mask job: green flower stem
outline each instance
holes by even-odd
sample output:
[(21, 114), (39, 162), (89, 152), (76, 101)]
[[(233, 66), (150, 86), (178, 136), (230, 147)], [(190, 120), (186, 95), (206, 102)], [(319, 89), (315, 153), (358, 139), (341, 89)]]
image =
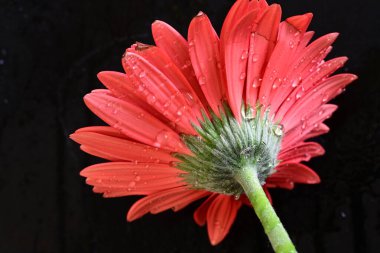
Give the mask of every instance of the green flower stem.
[(247, 166), (241, 170), (235, 177), (237, 181), (241, 184), (254, 209), (256, 214), (261, 222), (275, 252), (278, 253), (296, 253), (296, 250), (289, 236), (268, 199), (264, 191), (258, 178), (257, 172), (254, 166)]

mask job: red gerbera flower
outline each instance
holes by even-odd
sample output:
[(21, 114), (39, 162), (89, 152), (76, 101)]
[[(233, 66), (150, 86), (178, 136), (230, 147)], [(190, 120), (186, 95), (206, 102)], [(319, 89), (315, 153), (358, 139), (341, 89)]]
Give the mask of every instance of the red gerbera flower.
[(103, 193), (104, 197), (116, 197), (132, 195), (146, 195), (130, 208), (127, 218), (130, 222), (148, 213), (157, 213), (170, 209), (177, 211), (200, 198), (207, 198), (195, 212), (193, 217), (198, 225), (207, 224), (210, 240), (213, 245), (217, 244), (226, 236), (242, 204), (250, 204), (246, 196), (250, 199), (275, 249), (282, 248), (274, 241), (277, 223), (269, 224), (262, 213), (269, 207), (253, 200), (263, 195), (248, 180), (258, 181), (265, 189), (275, 187), (292, 189), (295, 183), (315, 184), (321, 181), (316, 173), (301, 162), (323, 154), (324, 150), (318, 143), (305, 141), (310, 138), (326, 133), (330, 129), (323, 123), (338, 107), (327, 103), (357, 77), (351, 74), (330, 75), (343, 65), (348, 58), (340, 57), (325, 62), (324, 59), (331, 50), (331, 46), (338, 34), (334, 32), (310, 42), (314, 32), (306, 32), (312, 17), (310, 13), (291, 17), (281, 22), (281, 8), (276, 3), (270, 6), (263, 0), (238, 0), (228, 13), (219, 38), (206, 15), (200, 12), (191, 22), (186, 41), (179, 33), (166, 23), (159, 21), (153, 22), (152, 31), (156, 46), (138, 43), (127, 49), (122, 59), (125, 73), (106, 71), (98, 74), (98, 78), (108, 88), (94, 91), (84, 97), (86, 105), (110, 126), (83, 127), (70, 136), (81, 145), (81, 149), (90, 154), (106, 159), (110, 162), (93, 165), (83, 170), (80, 174), (87, 178), (87, 183), (94, 186), (94, 192)]

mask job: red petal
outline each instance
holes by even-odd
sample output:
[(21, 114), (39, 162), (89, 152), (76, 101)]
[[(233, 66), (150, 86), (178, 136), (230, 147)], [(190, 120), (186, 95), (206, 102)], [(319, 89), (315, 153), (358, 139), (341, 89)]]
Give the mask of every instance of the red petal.
[(257, 31), (251, 35), (249, 51), (249, 56), (247, 73), (246, 92), (246, 102), (250, 104), (251, 106), (255, 106), (257, 100), (258, 92), (259, 87), (261, 83), (261, 79), (263, 75), (263, 71), (271, 55), (274, 46), (277, 39), (278, 28), (281, 17), (281, 8), (277, 5), (272, 5), (264, 14), (257, 26)]
[(222, 100), (224, 96), (226, 87), (226, 83), (224, 75), (222, 71), (222, 65), (219, 46), (219, 39), (208, 18), (205, 14), (201, 13), (191, 21), (188, 34), (190, 57), (199, 83), (208, 102), (214, 112), (218, 114), (219, 113), (219, 109), (222, 105)]
[[(181, 210), (193, 202), (205, 197), (211, 194), (211, 193), (207, 191), (197, 190), (189, 190), (189, 192), (185, 195), (181, 196), (178, 200), (171, 200), (170, 202), (164, 203), (166, 202), (160, 203), (160, 205), (151, 210), (151, 213), (154, 214), (164, 211), (171, 208), (174, 212), (180, 211)], [(172, 203), (175, 202), (175, 204)]]
[(77, 130), (76, 131), (75, 133), (90, 132), (96, 133), (109, 136), (115, 137), (118, 138), (127, 139), (131, 140), (128, 137), (123, 134), (118, 130), (114, 128), (107, 126), (90, 126), (88, 127), (84, 127)]
[(348, 59), (347, 57), (340, 57), (328, 61), (318, 66), (318, 68), (305, 78), (303, 82), (303, 86), (304, 90), (308, 90), (310, 88), (314, 86), (324, 78), (328, 77), (332, 74), (337, 70), (343, 66)]
[(85, 103), (93, 112), (111, 126), (119, 130), (126, 135), (136, 140), (149, 145), (162, 148), (173, 151), (187, 152), (185, 147), (179, 137), (178, 134), (147, 112), (136, 106), (125, 101), (103, 94), (96, 93), (92, 93), (85, 96)]
[(158, 210), (163, 211), (171, 208), (181, 203), (181, 198), (187, 196), (195, 191), (190, 189), (186, 186), (182, 186), (176, 188), (164, 190), (163, 191), (155, 192), (135, 202), (128, 212), (127, 217), (127, 221), (132, 221), (137, 219), (149, 212), (157, 213)]
[(154, 116), (162, 121), (167, 121), (167, 119), (153, 107), (146, 102), (146, 97), (143, 93), (139, 92), (140, 90), (136, 86), (137, 80), (134, 78), (123, 73), (111, 71), (103, 71), (98, 73), (97, 77), (102, 83), (105, 86), (117, 97), (130, 103), (134, 104), (143, 109), (150, 112)]
[[(153, 46), (148, 46), (144, 44), (139, 43), (126, 51), (137, 54), (142, 57), (153, 66), (157, 68), (161, 73), (175, 85), (179, 92), (183, 94), (188, 104), (196, 115), (201, 116), (200, 110), (204, 109), (202, 104), (193, 88), (186, 78), (182, 73), (178, 67), (174, 64), (170, 58), (164, 51), (157, 47)], [(145, 49), (138, 49), (142, 46)]]
[(283, 163), (285, 164), (281, 164), (274, 169), (277, 171), (268, 178), (273, 179), (283, 179), (286, 181), (290, 181), (295, 183), (314, 184), (319, 183), (320, 179), (318, 175), (311, 169), (305, 165), (298, 163)]
[[(285, 129), (285, 134), (284, 138), (282, 142), (282, 149), (287, 149), (295, 144), (299, 143), (309, 138), (309, 133), (310, 133), (316, 130), (318, 133), (322, 122), (331, 116), (333, 112), (337, 109), (337, 106), (332, 104), (327, 104), (322, 106), (303, 118), (297, 126), (290, 130)], [(324, 128), (320, 134), (326, 133)]]
[[(261, 86), (259, 96), (261, 103), (266, 106), (270, 105), (273, 112), (275, 112), (276, 108), (282, 103), (283, 99), (274, 99), (275, 94), (282, 94), (283, 92), (284, 86), (289, 86), (286, 80), (289, 70), (291, 70), (289, 62), (297, 52), (299, 44), (303, 37), (303, 32), (298, 29), (301, 27), (297, 27), (290, 23), (285, 21), (281, 23), (277, 42), (266, 69)], [(310, 22), (311, 17), (308, 13), (299, 18), (302, 19), (304, 23), (302, 25), (305, 29)]]
[(233, 196), (219, 195), (212, 203), (208, 210), (207, 215), (207, 225), (210, 241), (212, 245), (216, 245), (222, 241), (225, 237), (229, 231), (236, 217), (238, 211), (241, 206), (242, 201), (236, 201)]
[(317, 128), (315, 128), (307, 134), (306, 135), (304, 138), (304, 140), (305, 140), (316, 137), (317, 136), (322, 135), (328, 133), (330, 129), (329, 128), (328, 126), (322, 123), (321, 122)]
[(229, 38), (229, 34), (237, 24), (241, 17), (245, 16), (249, 10), (249, 1), (247, 0), (237, 0), (231, 8), (228, 13), (224, 21), (221, 32), (221, 38), (222, 50), (227, 38), (228, 36)]
[(320, 144), (313, 142), (302, 142), (292, 147), (285, 150), (281, 150), (278, 159), (283, 162), (290, 163), (297, 163), (303, 161), (308, 161), (313, 157), (323, 155), (325, 152), (323, 148)]
[(313, 15), (312, 13), (305, 13), (307, 14), (299, 15), (287, 18), (286, 21), (287, 22), (294, 27), (299, 31), (303, 33), (305, 33), (312, 19)]
[(208, 197), (195, 211), (193, 216), (196, 223), (200, 226), (202, 226), (206, 224), (207, 218), (207, 213), (210, 206), (213, 203), (214, 199), (220, 194), (214, 193)]
[(90, 166), (81, 171), (81, 176), (87, 177), (86, 183), (94, 186), (94, 192), (103, 193), (105, 197), (111, 197), (147, 194), (169, 188), (177, 187), (185, 184), (179, 175), (184, 172), (182, 172), (165, 164), (131, 163), (124, 162), (111, 162), (107, 163), (103, 163)]
[(294, 188), (294, 183), (285, 179), (281, 178), (272, 178), (274, 179), (268, 178), (267, 181), (266, 186), (269, 188), (281, 188), (291, 190)]
[(172, 27), (164, 22), (160, 21), (155, 21), (152, 25), (152, 29), (153, 37), (157, 46), (167, 54), (175, 65), (177, 66), (186, 78), (196, 93), (199, 98), (202, 102), (204, 106), (208, 105), (201, 88), (198, 83), (192, 66), (189, 54), (189, 50), (187, 41)]
[(316, 83), (312, 82), (303, 82), (306, 77), (317, 70), (316, 66), (319, 66), (326, 55), (330, 46), (336, 39), (338, 35), (336, 32), (331, 34), (328, 34), (318, 39), (303, 50), (299, 54), (288, 69), (293, 70), (289, 73), (288, 73), (286, 86), (272, 98), (273, 104), (272, 109), (279, 110), (276, 114), (276, 118), (279, 119), (283, 117), (288, 109), (306, 92)]
[(281, 122), (284, 125), (285, 129), (289, 130), (299, 124), (303, 124), (302, 119), (322, 105), (334, 98), (335, 96), (339, 95), (346, 86), (357, 78), (355, 75), (349, 74), (341, 74), (329, 78), (304, 94), (304, 96), (299, 98), (294, 104), (287, 112), (284, 118)]
[[(134, 161), (145, 162), (168, 163), (177, 159), (171, 156), (169, 152), (163, 150), (139, 143), (120, 138), (89, 131), (88, 133), (83, 130), (70, 135), (70, 138), (82, 145), (81, 148), (94, 155), (107, 159), (114, 161)], [(91, 153), (95, 150), (95, 154)]]
[(240, 19), (239, 21), (227, 37), (224, 44), (224, 56), (227, 81), (228, 99), (231, 109), (235, 116), (240, 122), (241, 118), (241, 112), (243, 89), (246, 83), (247, 67), (249, 44), (253, 24), (257, 16), (258, 10), (252, 11)]
[(140, 82), (135, 84), (137, 91), (141, 93), (141, 96), (144, 96), (147, 103), (149, 104), (173, 122), (177, 124), (187, 131), (187, 133), (195, 133), (189, 122), (198, 123), (196, 116), (200, 117), (201, 113), (196, 98), (192, 97), (190, 93), (182, 93), (177, 88), (175, 84), (175, 80), (170, 78), (164, 74), (162, 69), (166, 66), (156, 66), (141, 56), (133, 52), (126, 52), (123, 63), (128, 76), (132, 76)]

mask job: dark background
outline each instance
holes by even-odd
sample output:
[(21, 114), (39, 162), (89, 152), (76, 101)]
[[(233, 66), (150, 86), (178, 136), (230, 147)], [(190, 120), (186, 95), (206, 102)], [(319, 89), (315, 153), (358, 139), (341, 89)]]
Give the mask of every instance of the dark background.
[[(85, 107), (82, 101), (83, 95), (101, 86), (95, 75), (102, 70), (121, 70), (120, 58), (125, 48), (136, 41), (151, 43), (150, 24), (157, 18), (172, 24), (184, 35), (191, 19), (200, 9), (207, 13), (218, 31), (233, 0), (159, 0), (114, 1), (94, 0), (81, 1), (49, 0), (0, 1), (0, 198), (0, 252), (100, 252), (272, 252), (262, 228), (251, 209), (243, 207), (227, 238), (217, 247), (210, 246), (205, 228), (200, 228), (193, 222), (192, 213), (199, 202), (178, 213), (168, 211), (158, 215), (148, 215), (132, 224), (125, 221), (125, 213), (137, 197), (106, 199), (92, 193), (79, 174), (80, 169), (98, 161), (79, 151), (78, 145), (68, 139), (68, 135), (80, 127), (100, 123)], [(313, 186), (299, 185), (293, 191), (273, 190), (274, 205), (300, 252), (379, 252), (380, 244), (380, 150), (379, 146), (380, 106), (380, 25), (378, 1), (336, 0), (292, 0), (282, 0), (284, 17), (311, 11), (315, 14), (311, 27), (319, 36), (329, 32), (340, 31), (341, 35), (329, 57), (347, 55), (350, 59), (344, 70), (359, 75), (360, 79), (347, 89), (345, 93), (334, 101), (340, 108), (327, 123), (333, 130), (317, 140), (326, 148), (327, 154), (308, 163), (321, 175), (322, 184)]]

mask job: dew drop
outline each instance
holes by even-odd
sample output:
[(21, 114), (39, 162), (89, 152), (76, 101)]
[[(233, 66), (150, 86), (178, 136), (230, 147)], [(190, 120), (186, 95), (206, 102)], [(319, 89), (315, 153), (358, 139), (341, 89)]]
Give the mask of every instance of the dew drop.
[(246, 50), (244, 50), (241, 56), (241, 60), (244, 60), (248, 58), (248, 51)]
[(187, 92), (184, 92), (183, 94), (186, 100), (190, 106), (192, 106), (196, 103), (195, 102), (194, 98), (191, 93)]
[(342, 88), (337, 91), (337, 95), (338, 95), (344, 92), (345, 90), (346, 89)]
[(279, 137), (283, 135), (283, 125), (279, 124), (281, 125), (276, 125), (274, 129), (274, 134)]
[(169, 100), (166, 100), (163, 106), (164, 108), (168, 108), (171, 104), (171, 99), (167, 99)]
[(139, 75), (140, 78), (142, 78), (146, 76), (146, 72), (145, 71), (141, 71)]
[(170, 132), (166, 130), (163, 130), (157, 134), (156, 138), (156, 142), (153, 144), (157, 147), (161, 147), (161, 146), (166, 144), (171, 138), (171, 134)]
[(198, 79), (199, 85), (201, 85), (201, 86), (206, 84), (206, 78), (204, 76), (200, 76)]
[(182, 116), (183, 114), (187, 109), (187, 107), (185, 106), (181, 107), (180, 107), (177, 112), (176, 114), (179, 116)]
[(254, 88), (258, 88), (261, 84), (261, 80), (263, 80), (259, 78), (255, 78), (253, 81), (252, 86)]
[(141, 92), (145, 90), (145, 84), (140, 84), (141, 85), (138, 85), (137, 89), (139, 89), (137, 90)]
[(258, 62), (259, 58), (259, 55), (257, 54), (253, 54), (252, 57), (252, 62), (255, 62), (253, 63)]
[(135, 181), (131, 181), (128, 185), (129, 188), (134, 188), (136, 185)]
[(302, 130), (306, 129), (306, 124), (305, 120), (301, 120), (302, 122), (301, 128)]
[(140, 176), (136, 176), (135, 179), (136, 183), (137, 182), (141, 180), (141, 177)]
[(297, 87), (298, 83), (297, 81), (294, 81), (291, 86), (294, 88)]
[(300, 99), (302, 95), (300, 94), (302, 93), (297, 93), (295, 97), (297, 101), (299, 99)]
[(246, 73), (244, 72), (243, 71), (240, 75), (240, 80), (244, 80), (246, 76)]
[(276, 78), (272, 86), (272, 89), (276, 89), (281, 85), (282, 81), (282, 79), (281, 78), (277, 78), (277, 80)]
[(157, 100), (155, 96), (150, 94), (151, 95), (148, 95), (147, 99), (147, 103), (150, 104), (154, 104), (156, 101)]

